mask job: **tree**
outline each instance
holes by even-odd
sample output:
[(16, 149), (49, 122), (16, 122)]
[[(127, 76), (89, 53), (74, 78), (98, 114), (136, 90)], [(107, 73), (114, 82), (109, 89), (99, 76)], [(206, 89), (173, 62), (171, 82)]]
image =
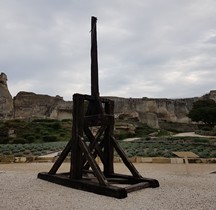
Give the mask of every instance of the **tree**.
[(193, 121), (198, 122), (202, 121), (204, 123), (213, 125), (216, 124), (216, 103), (214, 100), (210, 99), (205, 99), (207, 100), (200, 100), (193, 103), (193, 107), (188, 114), (188, 117), (192, 119)]

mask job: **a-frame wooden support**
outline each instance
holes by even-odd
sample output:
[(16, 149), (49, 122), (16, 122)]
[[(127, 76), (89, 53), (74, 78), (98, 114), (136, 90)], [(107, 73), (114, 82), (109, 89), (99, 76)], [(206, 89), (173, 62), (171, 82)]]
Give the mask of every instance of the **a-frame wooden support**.
[[(96, 18), (92, 16), (92, 42), (91, 55), (92, 61), (91, 66), (92, 80), (91, 95), (73, 94), (73, 120), (72, 137), (61, 154), (48, 173), (44, 172), (38, 174), (38, 178), (66, 186), (99, 194), (119, 198), (123, 198), (127, 197), (127, 193), (144, 188), (150, 187), (154, 188), (159, 187), (159, 182), (156, 180), (142, 177), (131, 162), (116, 140), (113, 135), (114, 125), (114, 102), (108, 99), (99, 96), (98, 79), (96, 31)], [(114, 156), (114, 150), (115, 150), (131, 173), (131, 175), (118, 174), (114, 172), (114, 166), (113, 162)], [(57, 174), (59, 168), (69, 153), (71, 151), (71, 157), (70, 172)], [(100, 158), (103, 168), (100, 168), (96, 161), (96, 157)]]

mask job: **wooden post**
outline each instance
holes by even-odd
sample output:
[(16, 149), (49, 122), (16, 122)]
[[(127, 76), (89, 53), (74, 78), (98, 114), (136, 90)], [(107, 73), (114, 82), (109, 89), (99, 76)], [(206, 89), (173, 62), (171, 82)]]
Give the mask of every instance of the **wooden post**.
[[(114, 173), (113, 158), (114, 160), (114, 149), (111, 142), (111, 136), (113, 136), (114, 126), (114, 117), (113, 118), (113, 122), (110, 123), (107, 127), (104, 134), (105, 141), (104, 150), (105, 163), (104, 166), (104, 174), (108, 176), (110, 174)], [(108, 114), (114, 116), (114, 103), (113, 101), (108, 102), (110, 103), (105, 103), (105, 110), (106, 114)]]
[(186, 171), (187, 174), (191, 174), (189, 172), (189, 166), (188, 157), (186, 155), (184, 158)]
[(82, 155), (82, 151), (79, 145), (79, 138), (83, 136), (84, 118), (84, 100), (82, 96), (78, 94), (74, 94), (73, 97), (73, 119), (72, 138), (72, 142), (73, 146), (71, 148), (71, 162), (70, 177), (74, 179), (81, 179), (82, 177), (82, 162), (83, 164)]
[(99, 97), (99, 93), (98, 76), (98, 63), (97, 46), (97, 30), (96, 25), (97, 19), (96, 17), (92, 17), (91, 20), (91, 95), (97, 97)]

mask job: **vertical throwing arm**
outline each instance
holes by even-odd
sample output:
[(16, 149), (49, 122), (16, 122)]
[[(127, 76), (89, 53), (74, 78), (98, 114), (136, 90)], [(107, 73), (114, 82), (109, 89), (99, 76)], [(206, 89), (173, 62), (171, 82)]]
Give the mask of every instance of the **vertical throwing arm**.
[(96, 26), (97, 18), (92, 16), (91, 19), (91, 95), (97, 97), (99, 97), (99, 92), (98, 75), (98, 65), (97, 48), (97, 31)]

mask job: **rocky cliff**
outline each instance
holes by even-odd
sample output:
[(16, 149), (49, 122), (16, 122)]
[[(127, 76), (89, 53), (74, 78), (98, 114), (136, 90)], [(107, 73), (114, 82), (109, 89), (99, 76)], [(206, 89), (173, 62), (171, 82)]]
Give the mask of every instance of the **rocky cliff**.
[(72, 102), (68, 102), (64, 101), (62, 97), (58, 96), (52, 97), (52, 96), (37, 94), (30, 92), (19, 92), (14, 99), (14, 118), (23, 119), (44, 118), (49, 118), (58, 119), (60, 120), (65, 119), (72, 118)]
[(183, 123), (187, 123), (191, 120), (186, 116), (189, 111), (192, 107), (193, 102), (198, 99), (195, 98), (181, 99), (172, 100), (174, 99), (156, 99), (146, 98), (138, 99), (128, 98), (130, 99), (122, 98), (112, 98), (115, 102), (115, 113), (120, 117), (126, 114), (131, 117), (136, 115), (140, 122), (146, 123), (152, 127), (158, 128), (159, 126), (159, 121), (179, 122)]
[[(115, 107), (114, 112), (117, 119), (140, 122), (145, 123), (150, 126), (156, 128), (160, 128), (161, 123), (165, 122), (186, 123), (190, 123), (190, 120), (187, 115), (192, 106), (194, 102), (200, 99), (212, 99), (216, 101), (216, 91), (213, 90), (201, 97), (188, 98), (184, 99), (167, 99), (163, 98), (159, 99), (149, 98), (131, 98), (107, 97), (115, 101)], [(28, 119), (35, 118), (43, 118), (66, 119), (72, 119), (72, 102), (70, 101), (68, 102), (64, 101), (62, 97), (58, 96), (52, 97), (52, 96), (37, 94), (29, 92), (20, 92), (15, 96), (13, 100), (8, 90), (7, 85), (7, 77), (3, 72), (0, 77), (0, 115), (1, 119), (16, 118)]]
[(137, 120), (147, 124), (152, 127), (159, 128), (161, 123), (165, 122), (184, 123), (190, 123), (191, 121), (187, 116), (188, 112), (190, 111), (192, 107), (194, 102), (201, 99), (212, 99), (216, 101), (216, 91), (213, 90), (201, 97), (188, 98), (182, 99), (170, 99), (162, 98), (158, 99), (154, 98), (125, 98), (111, 97), (109, 98), (115, 101), (115, 111), (116, 117), (124, 119), (129, 119), (127, 118), (133, 119), (137, 118)]
[(9, 119), (13, 117), (13, 100), (11, 95), (8, 89), (7, 82), (7, 75), (3, 73), (1, 73), (0, 76), (0, 119)]
[[(189, 98), (183, 99), (164, 99), (142, 98), (129, 98), (107, 97), (115, 102), (115, 109), (114, 107), (115, 118), (125, 121), (133, 121), (145, 123), (151, 127), (157, 128), (161, 128), (161, 123), (168, 122), (182, 123), (186, 123), (186, 124), (191, 122), (187, 115), (191, 108), (194, 102), (200, 99), (207, 98), (216, 100), (216, 91), (210, 91), (210, 93), (200, 97)], [(31, 118), (43, 118), (66, 119), (72, 119), (72, 101), (67, 102), (63, 100), (63, 98), (59, 96), (53, 97), (46, 95), (41, 95), (33, 93), (27, 92), (19, 92), (15, 98), (14, 96), (14, 118), (22, 118), (26, 119)]]

